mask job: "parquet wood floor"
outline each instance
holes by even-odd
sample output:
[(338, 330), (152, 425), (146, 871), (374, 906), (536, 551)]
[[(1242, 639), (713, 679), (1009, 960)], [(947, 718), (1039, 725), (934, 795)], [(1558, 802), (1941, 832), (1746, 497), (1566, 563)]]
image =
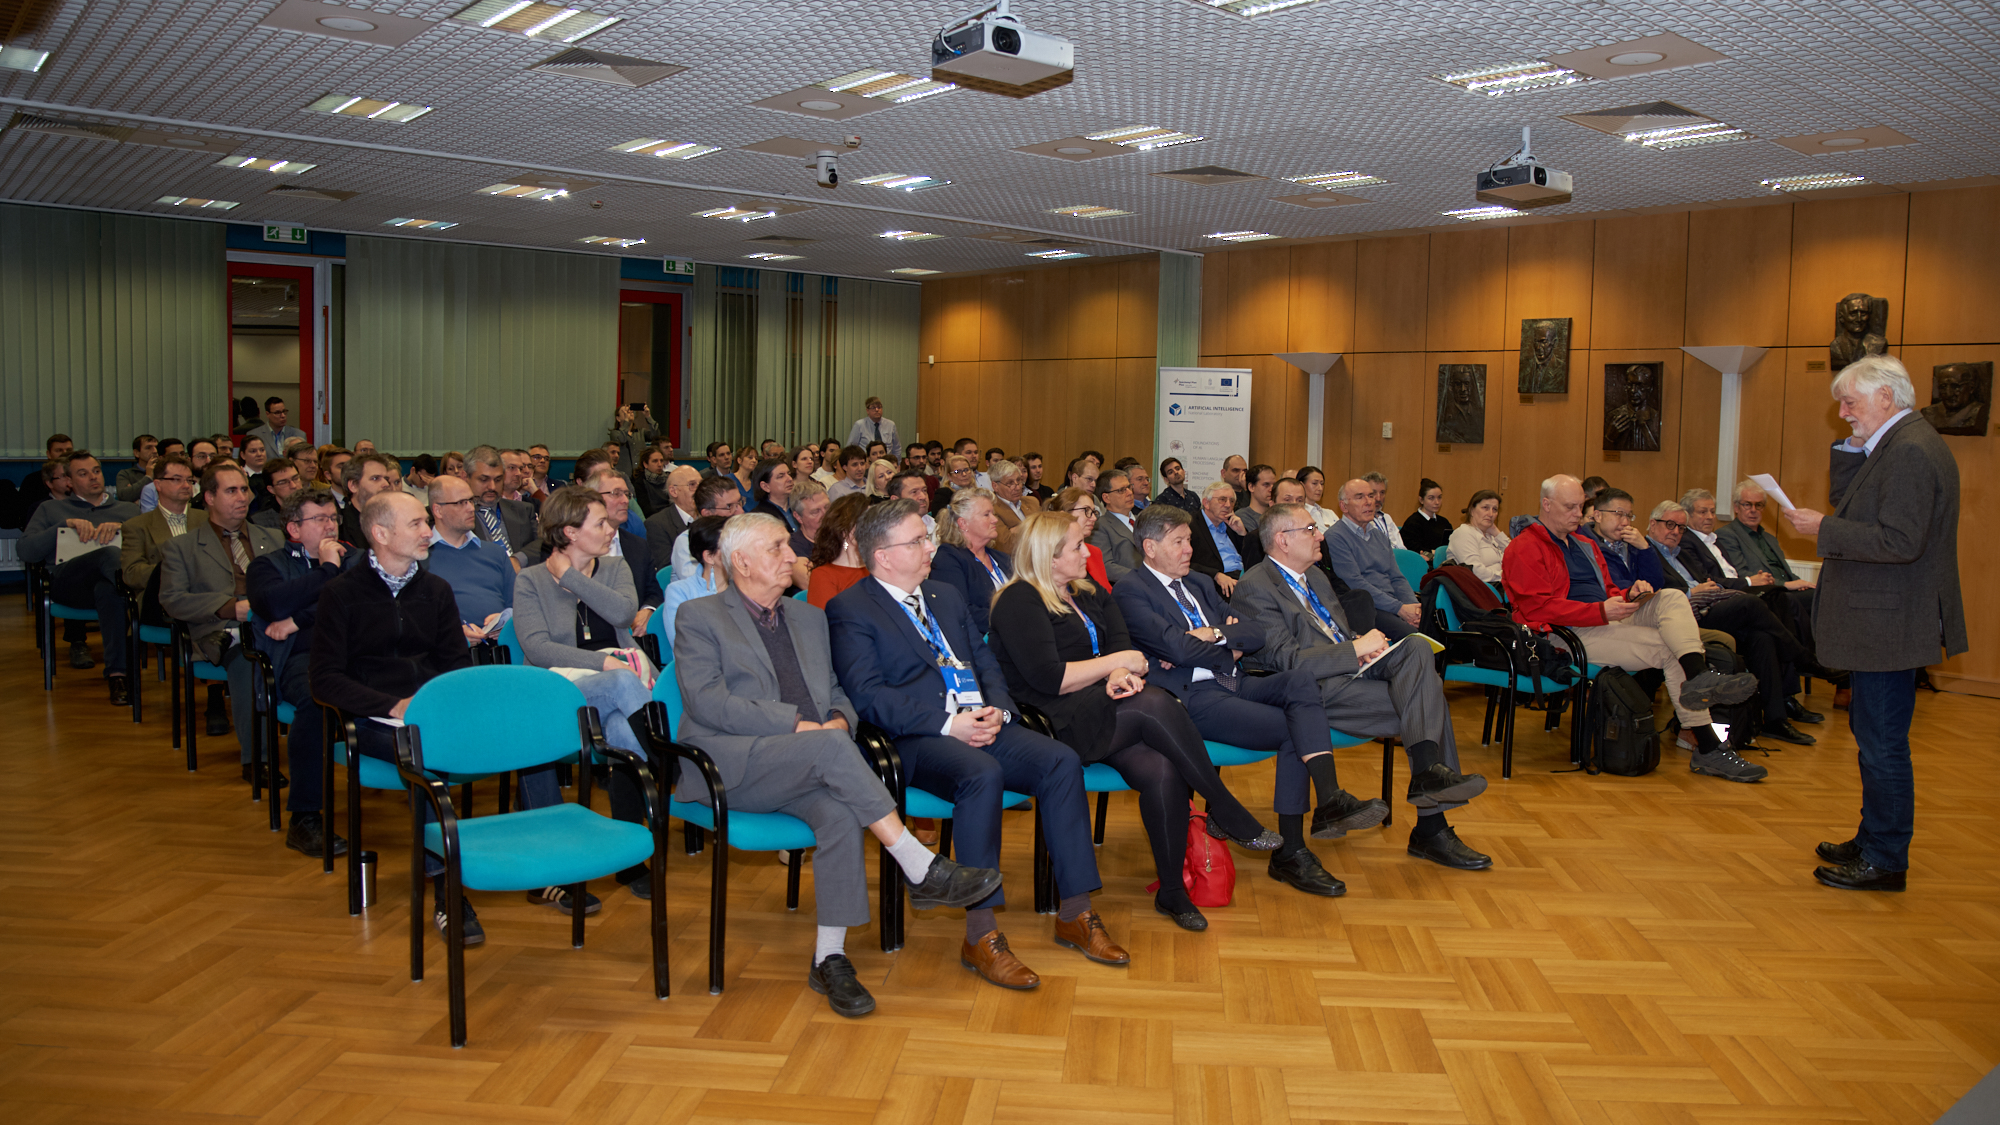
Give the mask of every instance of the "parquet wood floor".
[[(957, 965), (958, 914), (915, 916), (905, 951), (881, 955), (872, 931), (854, 931), (848, 946), (880, 1008), (861, 1022), (836, 1018), (802, 981), (812, 942), (811, 912), (786, 913), (781, 871), (768, 856), (739, 855), (733, 879), (727, 992), (705, 991), (707, 858), (674, 854), (669, 873), (675, 996), (651, 998), (642, 903), (611, 887), (582, 951), (569, 949), (567, 919), (510, 895), (475, 895), (490, 940), (469, 953), (471, 1046), (447, 1046), (443, 963), (434, 937), (428, 981), (406, 979), (407, 865), (394, 802), (370, 795), (383, 904), (350, 920), (342, 880), (283, 848), (236, 777), (233, 739), (206, 740), (201, 771), (190, 776), (169, 746), (164, 691), (143, 728), (105, 704), (98, 675), (64, 669), (44, 696), (20, 599), (0, 603), (5, 790), (0, 792), (0, 1122), (378, 1124), (411, 1122), (1192, 1123), (1374, 1122), (1737, 1125), (1819, 1122), (1930, 1122), (2000, 1060), (2000, 834), (1984, 799), (2000, 768), (2000, 701), (1925, 694), (1917, 714), (1919, 833), (1908, 894), (1835, 893), (1810, 880), (1813, 842), (1849, 835), (1859, 803), (1850, 737), (1824, 693), (1820, 746), (1771, 755), (1772, 780), (1752, 787), (1693, 777), (1674, 759), (1641, 780), (1551, 773), (1565, 747), (1524, 716), (1514, 779), (1499, 781), (1497, 749), (1463, 748), (1493, 788), (1456, 819), (1464, 838), (1497, 858), (1489, 873), (1454, 873), (1405, 856), (1406, 821), (1316, 849), (1351, 889), (1342, 900), (1311, 899), (1271, 881), (1245, 852), (1234, 906), (1212, 910), (1207, 934), (1182, 933), (1149, 909), (1146, 846), (1132, 805), (1114, 802), (1099, 907), (1135, 960), (1126, 971), (1097, 966), (1050, 944), (1050, 921), (1017, 908), (1002, 924), (1044, 985), (1025, 995), (985, 986)], [(1018, 901), (1027, 900), (1029, 821), (1010, 822), (1005, 869)], [(1269, 769), (1241, 768), (1230, 779), (1251, 806), (1269, 808)], [(1370, 792), (1379, 756), (1349, 750), (1342, 764), (1350, 788)], [(1460, 731), (1478, 732), (1478, 697), (1454, 700)]]

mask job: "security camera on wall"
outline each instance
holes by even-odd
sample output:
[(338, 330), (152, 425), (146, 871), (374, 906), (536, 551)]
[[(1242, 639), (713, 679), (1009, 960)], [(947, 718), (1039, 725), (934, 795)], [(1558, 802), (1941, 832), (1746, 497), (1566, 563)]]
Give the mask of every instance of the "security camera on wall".
[(1529, 127), (1522, 128), (1522, 147), (1513, 155), (1481, 172), (1476, 176), (1476, 200), (1522, 210), (1570, 202), (1572, 197), (1573, 179), (1569, 173), (1550, 168), (1540, 163), (1532, 153)]
[(837, 154), (830, 150), (820, 150), (812, 162), (805, 166), (813, 171), (816, 183), (823, 188), (833, 189), (839, 186), (839, 174), (837, 168)]
[(932, 80), (1020, 99), (1069, 84), (1074, 76), (1074, 45), (1050, 34), (1030, 30), (1010, 11), (1009, 0), (1000, 0), (961, 18), (938, 33), (932, 44)]

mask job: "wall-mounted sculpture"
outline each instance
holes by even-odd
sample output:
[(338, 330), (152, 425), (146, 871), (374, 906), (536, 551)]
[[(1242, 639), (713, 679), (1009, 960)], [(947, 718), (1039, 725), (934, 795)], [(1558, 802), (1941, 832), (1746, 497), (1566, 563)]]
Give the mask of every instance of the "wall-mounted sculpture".
[(1941, 434), (1964, 436), (1985, 436), (1988, 432), (1992, 395), (1993, 364), (1989, 361), (1935, 365), (1931, 403), (1922, 409), (1921, 414)]
[(1439, 364), (1438, 370), (1437, 402), (1435, 440), (1441, 443), (1483, 444), (1486, 401), (1486, 364)]
[(1661, 447), (1661, 414), (1660, 410), (1663, 364), (1656, 362), (1607, 364), (1605, 371), (1604, 427), (1603, 449), (1622, 451), (1659, 451)]
[(1570, 318), (1523, 319), (1518, 379), (1518, 394), (1567, 394), (1569, 387), (1569, 359), (1572, 322)]
[(1836, 334), (1830, 345), (1830, 370), (1836, 373), (1866, 355), (1885, 354), (1888, 300), (1857, 292), (1848, 294), (1837, 303), (1835, 311)]

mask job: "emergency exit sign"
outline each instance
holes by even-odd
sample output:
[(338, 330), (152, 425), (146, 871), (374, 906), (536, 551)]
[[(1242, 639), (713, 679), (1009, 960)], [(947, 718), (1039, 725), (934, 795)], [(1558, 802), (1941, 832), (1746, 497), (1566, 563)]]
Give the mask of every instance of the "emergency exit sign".
[(263, 239), (269, 241), (305, 245), (308, 241), (308, 229), (301, 225), (286, 223), (264, 223), (263, 228)]
[(662, 260), (662, 271), (669, 276), (685, 277), (691, 279), (695, 276), (695, 263), (690, 259), (666, 257)]

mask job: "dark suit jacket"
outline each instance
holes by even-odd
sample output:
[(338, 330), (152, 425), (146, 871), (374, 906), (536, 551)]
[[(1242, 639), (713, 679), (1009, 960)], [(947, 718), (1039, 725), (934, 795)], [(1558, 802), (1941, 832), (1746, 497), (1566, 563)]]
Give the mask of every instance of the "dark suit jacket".
[[(1211, 577), (1224, 573), (1223, 560), (1210, 531), (1205, 514), (1197, 511), (1191, 531), (1191, 542), (1193, 549), (1192, 567), (1194, 571)], [(1260, 540), (1255, 535), (1240, 535), (1225, 528), (1226, 533), (1242, 559), (1244, 572), (1264, 558)], [(1114, 583), (1119, 580), (1113, 574)]]
[[(498, 502), (498, 507), (511, 551), (517, 555), (534, 548), (537, 532), (537, 519), (534, 507), (524, 502), (502, 498)], [(489, 539), (481, 520), (475, 514), (473, 533), (483, 539)]]
[(1711, 581), (1724, 588), (1734, 590), (1751, 590), (1749, 582), (1744, 577), (1729, 577), (1723, 572), (1721, 559), (1694, 531), (1683, 531), (1677, 560), (1699, 581)]
[(1264, 646), (1263, 628), (1245, 619), (1233, 625), (1225, 624), (1232, 612), (1208, 576), (1190, 571), (1181, 582), (1209, 624), (1221, 630), (1228, 643), (1218, 644), (1199, 641), (1188, 632), (1193, 626), (1172, 595), (1151, 570), (1143, 566), (1115, 587), (1114, 596), (1125, 619), (1133, 644), (1159, 665), (1171, 663), (1174, 667), (1157, 666), (1146, 680), (1184, 699), (1193, 686), (1192, 673), (1197, 666), (1222, 675), (1236, 671), (1235, 649), (1247, 655)]
[(1317, 679), (1354, 673), (1359, 667), (1352, 639), (1358, 634), (1331, 585), (1317, 567), (1308, 568), (1304, 577), (1348, 640), (1336, 645), (1319, 629), (1310, 610), (1299, 602), (1274, 560), (1266, 559), (1244, 573), (1230, 605), (1238, 616), (1263, 628), (1265, 644), (1254, 656), (1245, 655), (1247, 663), (1277, 672), (1299, 667), (1309, 668)]
[[(969, 615), (974, 636), (984, 638), (990, 628), (989, 616), (992, 599), (996, 590), (989, 574), (978, 560), (968, 549), (952, 544), (940, 544), (933, 559), (930, 581), (947, 584), (957, 592)], [(989, 545), (988, 554), (1007, 576), (1012, 576), (1013, 569), (1010, 555)]]
[[(281, 678), (288, 659), (295, 653), (301, 656), (310, 654), (318, 600), (327, 582), (341, 573), (341, 566), (320, 563), (307, 555), (303, 546), (293, 541), (280, 550), (256, 558), (246, 573), (248, 596), (259, 627), (251, 631), (254, 646), (268, 655)], [(274, 641), (265, 634), (261, 626), (290, 618), (300, 628), (283, 641)], [(347, 559), (357, 559), (361, 556), (350, 551)]]
[[(829, 601), (827, 609), (834, 661), (841, 684), (862, 717), (895, 738), (938, 735), (946, 722), (944, 680), (931, 647), (906, 610), (873, 578), (862, 580)], [(972, 667), (986, 704), (1012, 712), (1017, 710), (995, 657), (974, 630), (964, 601), (953, 586), (929, 580), (920, 589), (925, 606), (954, 654)]]
[(671, 565), (674, 542), (692, 521), (683, 516), (679, 509), (670, 502), (645, 520), (646, 539), (648, 543), (648, 571), (655, 574)]
[(1940, 645), (1948, 657), (1965, 651), (1968, 645), (1958, 569), (1959, 472), (1949, 448), (1922, 416), (1913, 413), (1891, 426), (1871, 455), (1846, 452), (1837, 444), (1832, 451), (1830, 498), (1834, 509), (1822, 520), (1817, 545), (1823, 562), (1814, 609), (1814, 636), (1818, 657), (1829, 666), (1864, 671), (1891, 671), (1924, 667), (1938, 661)]
[[(1782, 548), (1771, 531), (1761, 528), (1755, 532), (1739, 522), (1728, 522), (1717, 528), (1717, 545), (1740, 575), (1745, 577), (1762, 572), (1770, 572), (1779, 583), (1795, 580), (1799, 577), (1784, 560)], [(1769, 547), (1777, 557), (1775, 566), (1765, 553), (1763, 547)]]

